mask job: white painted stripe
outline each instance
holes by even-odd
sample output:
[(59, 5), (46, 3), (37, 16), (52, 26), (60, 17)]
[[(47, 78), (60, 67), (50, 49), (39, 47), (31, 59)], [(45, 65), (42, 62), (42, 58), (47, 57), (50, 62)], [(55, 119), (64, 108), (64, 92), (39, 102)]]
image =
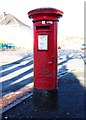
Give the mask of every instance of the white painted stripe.
[[(8, 80), (13, 78), (13, 77), (19, 76), (17, 75), (21, 74), (30, 69), (33, 68), (33, 63), (32, 65), (22, 68), (21, 69), (7, 75), (0, 78), (0, 83)], [(16, 75), (17, 76), (15, 76), (15, 75)]]

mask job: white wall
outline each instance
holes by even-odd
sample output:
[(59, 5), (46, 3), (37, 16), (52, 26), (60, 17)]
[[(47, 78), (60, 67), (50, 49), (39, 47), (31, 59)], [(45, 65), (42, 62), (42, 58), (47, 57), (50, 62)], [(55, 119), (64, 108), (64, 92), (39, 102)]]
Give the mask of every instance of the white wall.
[(9, 42), (14, 43), (17, 47), (21, 47), (31, 50), (33, 49), (33, 36), (32, 29), (28, 28), (28, 29), (25, 27), (21, 27), (23, 28), (19, 27), (9, 26), (11, 25), (8, 26), (4, 25), (2, 26), (0, 26), (0, 39), (2, 39), (9, 43)]

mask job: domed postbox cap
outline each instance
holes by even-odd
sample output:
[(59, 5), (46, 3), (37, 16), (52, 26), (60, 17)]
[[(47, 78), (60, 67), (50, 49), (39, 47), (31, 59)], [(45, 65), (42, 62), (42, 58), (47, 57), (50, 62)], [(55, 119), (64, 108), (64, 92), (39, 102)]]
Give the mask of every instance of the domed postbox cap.
[(57, 9), (53, 8), (38, 8), (33, 10), (32, 10), (28, 12), (28, 17), (33, 19), (33, 21), (42, 20), (58, 20), (61, 16), (62, 18), (63, 12)]

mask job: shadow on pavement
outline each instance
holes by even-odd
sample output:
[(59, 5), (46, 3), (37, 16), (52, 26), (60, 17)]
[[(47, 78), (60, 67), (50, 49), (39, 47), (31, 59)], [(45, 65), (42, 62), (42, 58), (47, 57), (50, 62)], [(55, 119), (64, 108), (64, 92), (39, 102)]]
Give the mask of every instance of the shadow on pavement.
[(86, 118), (85, 113), (86, 115), (86, 111), (85, 106), (86, 105), (85, 101), (86, 95), (84, 98), (84, 91), (86, 94), (86, 89), (84, 89), (84, 88), (80, 82), (74, 74), (70, 72), (70, 73), (66, 75), (58, 80), (58, 101), (57, 101), (58, 103), (56, 107), (54, 107), (56, 108), (51, 110), (47, 109), (46, 111), (41, 110), (41, 107), (40, 109), (36, 108), (35, 109), (32, 100), (33, 102), (33, 96), (32, 96), (13, 108), (9, 110), (3, 114), (3, 118), (7, 117), (8, 120), (9, 118), (9, 120), (14, 118), (15, 119), (26, 119), (35, 118), (36, 119), (41, 118), (51, 118), (55, 119), (62, 118)]
[[(2, 72), (2, 77), (6, 76), (6, 75), (8, 75), (16, 71), (22, 69), (22, 68), (29, 66), (33, 64), (33, 60), (30, 61), (24, 65), (21, 64), (21, 65), (19, 65), (16, 67), (9, 70), (8, 70), (4, 72)], [(13, 65), (9, 66), (12, 67)], [(26, 59), (28, 61), (29, 59)], [(13, 64), (12, 62), (11, 64)], [(31, 58), (30, 58), (31, 59)], [(24, 61), (23, 61), (24, 62)], [(2, 67), (3, 67), (3, 66)]]
[[(33, 81), (33, 76), (28, 74), (31, 74), (33, 71), (33, 65), (32, 67), (33, 63), (33, 55), (29, 54), (26, 56), (25, 56), (21, 59), (17, 61), (11, 62), (13, 63), (7, 64), (2, 66), (3, 69), (2, 70), (1, 77), (3, 81), (0, 83), (0, 86), (2, 86), (2, 96), (3, 96), (11, 92), (14, 92), (18, 90), (28, 84)], [(16, 74), (18, 70), (21, 70), (21, 71), (17, 73), (19, 74)], [(23, 69), (25, 69), (25, 71), (23, 70), (25, 72), (22, 72), (22, 68)], [(13, 65), (14, 67), (11, 69), (11, 68)], [(19, 63), (22, 62), (22, 64)], [(9, 77), (10, 75), (12, 77)], [(9, 78), (11, 79), (6, 79)], [(12, 72), (12, 76), (11, 74)], [(7, 75), (8, 77), (6, 77)], [(24, 62), (26, 63), (23, 63)], [(3, 71), (4, 70), (6, 71)], [(5, 77), (7, 78), (4, 78)]]
[(33, 57), (31, 54), (27, 54), (29, 55), (25, 56), (22, 58), (18, 60), (11, 63), (10, 63), (3, 65), (2, 66), (2, 70), (9, 68), (15, 65), (15, 64), (19, 64), (23, 61), (25, 61), (29, 59), (30, 56), (30, 60), (32, 56)]

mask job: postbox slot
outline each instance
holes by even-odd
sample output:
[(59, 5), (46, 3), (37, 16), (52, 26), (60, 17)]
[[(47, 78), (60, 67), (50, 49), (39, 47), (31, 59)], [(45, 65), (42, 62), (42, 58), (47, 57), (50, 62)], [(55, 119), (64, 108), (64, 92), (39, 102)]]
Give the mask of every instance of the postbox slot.
[(49, 30), (50, 28), (50, 26), (36, 26), (36, 30)]

